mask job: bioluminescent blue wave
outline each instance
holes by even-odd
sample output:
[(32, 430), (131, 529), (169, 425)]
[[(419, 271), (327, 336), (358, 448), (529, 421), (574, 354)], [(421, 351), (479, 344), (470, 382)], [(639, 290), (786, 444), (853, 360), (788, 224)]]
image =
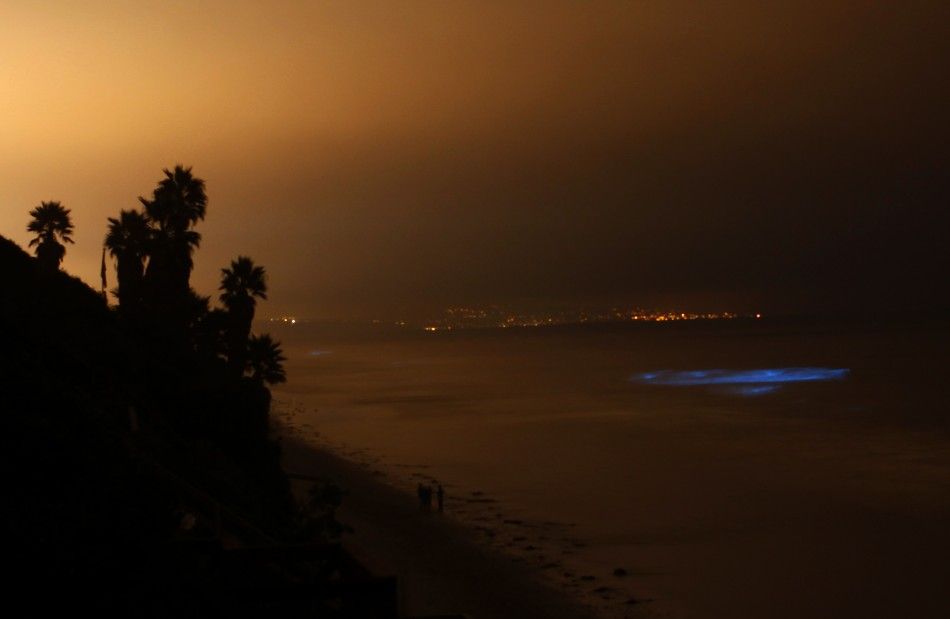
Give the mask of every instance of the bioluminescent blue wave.
[(676, 386), (727, 385), (771, 385), (788, 383), (837, 380), (845, 378), (849, 374), (849, 369), (843, 368), (793, 367), (789, 368), (776, 368), (741, 370), (712, 369), (708, 370), (678, 371), (661, 371), (642, 373), (632, 377), (632, 381), (648, 384)]
[(749, 397), (769, 394), (779, 390), (781, 386), (777, 384), (743, 384), (739, 385), (728, 386), (724, 390), (728, 393)]

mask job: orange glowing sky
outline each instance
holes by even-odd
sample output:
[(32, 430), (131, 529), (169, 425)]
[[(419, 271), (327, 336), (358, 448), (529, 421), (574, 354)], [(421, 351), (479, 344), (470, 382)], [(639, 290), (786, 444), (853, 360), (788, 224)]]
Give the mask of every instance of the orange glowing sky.
[[(945, 38), (946, 8), (939, 2), (870, 7), (864, 2), (795, 3), (792, 9), (763, 3), (515, 2), (45, 2), (8, 0), (0, 7), (0, 233), (26, 246), (27, 211), (42, 200), (59, 199), (72, 211), (77, 230), (63, 267), (96, 286), (105, 220), (150, 192), (163, 168), (182, 161), (208, 182), (210, 203), (193, 282), (206, 295), (215, 289), (219, 268), (239, 252), (269, 268), (273, 299), (262, 312), (316, 315), (365, 314), (414, 306), (524, 299), (697, 299), (709, 306), (745, 298), (774, 304), (809, 302), (849, 281), (866, 293), (877, 267), (851, 255), (873, 253), (897, 229), (911, 254), (889, 277), (931, 261), (941, 192), (932, 184), (937, 157), (933, 145), (946, 139)], [(815, 272), (829, 274), (812, 287)]]

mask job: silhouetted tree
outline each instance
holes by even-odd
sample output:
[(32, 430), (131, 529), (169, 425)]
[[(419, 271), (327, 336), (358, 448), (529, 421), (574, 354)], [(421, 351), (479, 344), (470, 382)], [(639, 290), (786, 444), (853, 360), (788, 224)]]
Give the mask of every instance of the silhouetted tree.
[(31, 210), (32, 221), (27, 225), (27, 230), (36, 234), (35, 238), (30, 241), (29, 246), (36, 246), (36, 255), (39, 262), (43, 267), (51, 271), (58, 270), (66, 250), (60, 239), (65, 243), (73, 243), (71, 236), (73, 229), (69, 209), (65, 209), (58, 201), (43, 202), (37, 207)]
[(203, 317), (211, 311), (210, 301), (211, 302), (210, 296), (206, 296), (202, 295), (192, 288), (189, 291), (189, 326), (193, 327)]
[(122, 210), (118, 219), (109, 217), (109, 228), (104, 243), (109, 252), (117, 261), (118, 297), (121, 311), (127, 315), (136, 315), (140, 306), (145, 269), (145, 262), (152, 237), (152, 231), (146, 218), (141, 212), (130, 210)]
[(147, 218), (154, 228), (144, 280), (144, 296), (153, 316), (161, 319), (166, 331), (180, 334), (186, 330), (192, 304), (189, 281), (193, 264), (192, 253), (200, 244), (201, 236), (191, 228), (205, 217), (207, 202), (204, 181), (192, 175), (191, 169), (177, 164), (173, 170), (163, 169), (165, 178), (160, 180), (150, 199), (140, 197)]
[(266, 275), (263, 267), (255, 265), (251, 259), (245, 256), (240, 256), (232, 262), (230, 268), (222, 269), (222, 280), (219, 288), (222, 292), (220, 299), (227, 309), (229, 317), (227, 338), (228, 344), (228, 364), (234, 374), (240, 376), (244, 372), (246, 353), (248, 349), (248, 340), (255, 311), (256, 303), (255, 297), (266, 299)]
[(146, 212), (150, 220), (154, 222), (162, 232), (168, 231), (179, 232), (190, 228), (205, 217), (207, 204), (204, 181), (192, 175), (191, 167), (186, 168), (179, 164), (173, 170), (163, 169), (165, 176), (154, 191), (152, 200), (139, 199), (146, 205)]
[(265, 334), (258, 336), (250, 336), (247, 347), (247, 369), (251, 374), (252, 379), (261, 383), (274, 384), (286, 382), (286, 374), (282, 363), (287, 360), (283, 355), (279, 342), (273, 340), (269, 335)]
[(200, 316), (195, 325), (193, 332), (196, 352), (205, 360), (222, 361), (227, 358), (228, 344), (226, 335), (228, 330), (229, 318), (228, 313), (224, 310), (215, 308)]

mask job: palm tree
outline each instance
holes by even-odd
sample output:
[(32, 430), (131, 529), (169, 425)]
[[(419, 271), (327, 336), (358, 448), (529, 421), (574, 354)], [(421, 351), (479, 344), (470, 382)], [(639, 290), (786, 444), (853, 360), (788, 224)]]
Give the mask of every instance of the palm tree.
[(140, 197), (147, 218), (154, 230), (148, 261), (144, 276), (144, 297), (157, 325), (161, 321), (169, 334), (184, 332), (189, 319), (190, 303), (190, 276), (193, 266), (192, 253), (200, 245), (201, 236), (191, 228), (205, 217), (207, 202), (204, 180), (194, 176), (189, 168), (178, 164), (173, 170), (163, 169), (165, 178), (160, 180), (150, 199)]
[(37, 207), (31, 210), (32, 221), (27, 226), (28, 231), (36, 234), (35, 238), (29, 242), (29, 246), (36, 246), (36, 253), (39, 263), (51, 271), (57, 271), (65, 254), (65, 246), (59, 242), (72, 243), (73, 226), (70, 216), (70, 210), (65, 208), (57, 201), (43, 202)]
[(118, 294), (120, 310), (127, 314), (135, 313), (141, 302), (142, 288), (145, 270), (145, 263), (152, 238), (152, 229), (143, 213), (133, 210), (122, 210), (119, 218), (108, 218), (109, 226), (104, 243), (110, 254), (117, 262)]
[(269, 335), (265, 334), (258, 336), (251, 336), (247, 345), (247, 359), (246, 368), (251, 374), (251, 379), (262, 383), (265, 382), (271, 385), (286, 382), (286, 374), (282, 363), (287, 360), (283, 355), (279, 342), (273, 340)]
[(179, 164), (172, 170), (164, 169), (165, 178), (159, 181), (151, 199), (139, 198), (144, 207), (146, 218), (156, 227), (155, 240), (146, 274), (149, 279), (166, 280), (184, 293), (188, 288), (188, 282), (193, 264), (190, 254), (200, 245), (201, 235), (191, 229), (197, 222), (204, 219), (207, 205), (204, 181), (192, 175), (191, 167), (185, 168)]
[(160, 231), (183, 232), (205, 218), (207, 203), (204, 180), (193, 176), (191, 167), (186, 168), (179, 164), (173, 170), (163, 169), (164, 177), (154, 191), (152, 200), (140, 199), (144, 205), (149, 219), (157, 225)]
[(229, 319), (227, 312), (215, 307), (200, 315), (195, 322), (192, 332), (195, 350), (201, 358), (210, 361), (225, 360), (228, 355), (228, 342), (227, 338)]
[(230, 268), (222, 269), (222, 280), (219, 288), (222, 292), (220, 299), (227, 309), (229, 317), (228, 340), (228, 357), (229, 365), (234, 373), (239, 376), (243, 373), (248, 342), (256, 305), (256, 298), (267, 299), (266, 273), (263, 267), (255, 265), (251, 259), (245, 256), (240, 256), (230, 264)]

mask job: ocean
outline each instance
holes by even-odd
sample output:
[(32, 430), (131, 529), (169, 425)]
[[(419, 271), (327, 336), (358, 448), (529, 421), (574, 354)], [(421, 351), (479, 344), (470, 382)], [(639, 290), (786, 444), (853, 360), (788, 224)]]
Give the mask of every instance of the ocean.
[(260, 325), (283, 341), (289, 382), (274, 391), (279, 414), (307, 440), (365, 464), (388, 482), (412, 491), (418, 483), (444, 484), (448, 514), (483, 532), (486, 545), (537, 567), (539, 575), (614, 616), (722, 617), (930, 617), (950, 615), (945, 589), (950, 577), (950, 412), (946, 375), (950, 331), (945, 323), (915, 324), (773, 319), (650, 324), (620, 324), (427, 332), (388, 327), (304, 323)]

